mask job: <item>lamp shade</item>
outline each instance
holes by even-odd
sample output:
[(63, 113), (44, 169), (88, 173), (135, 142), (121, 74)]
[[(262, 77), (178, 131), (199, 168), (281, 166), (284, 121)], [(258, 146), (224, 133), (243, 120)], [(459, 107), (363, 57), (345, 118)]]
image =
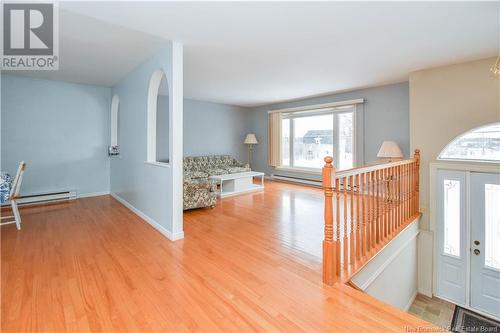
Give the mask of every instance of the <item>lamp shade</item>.
[(257, 144), (258, 142), (256, 137), (255, 134), (251, 133), (249, 135), (248, 133), (244, 141), (244, 144)]
[(378, 152), (377, 157), (382, 158), (402, 158), (403, 154), (400, 148), (396, 142), (390, 141), (384, 141), (381, 146)]

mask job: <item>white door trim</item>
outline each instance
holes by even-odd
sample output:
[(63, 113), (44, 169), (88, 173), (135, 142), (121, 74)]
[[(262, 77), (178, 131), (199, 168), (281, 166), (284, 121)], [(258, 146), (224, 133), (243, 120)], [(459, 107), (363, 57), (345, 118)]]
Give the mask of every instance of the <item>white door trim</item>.
[[(433, 253), (432, 258), (433, 262), (432, 283), (432, 293), (436, 295), (437, 275), (437, 264), (436, 260), (437, 248), (437, 231), (436, 227), (437, 211), (437, 197), (436, 186), (438, 170), (453, 170), (473, 172), (498, 173), (498, 164), (493, 165), (489, 164), (466, 163), (464, 162), (437, 161), (435, 162), (431, 162), (429, 168), (430, 173), (429, 182), (429, 189), (430, 193), (429, 202), (430, 230), (433, 236)], [(470, 221), (467, 221), (467, 229), (470, 233)], [(469, 212), (469, 208), (467, 208), (467, 212)], [(469, 217), (469, 213), (467, 213), (467, 217)], [(468, 261), (470, 261), (469, 257)]]
[[(434, 235), (432, 257), (433, 262), (432, 283), (432, 294), (436, 296), (437, 280), (437, 254), (438, 249), (437, 220), (437, 176), (439, 170), (449, 170), (462, 171), (466, 172), (466, 229), (469, 236), (466, 239), (467, 250), (471, 248), (470, 239), (471, 228), (470, 215), (470, 172), (489, 173), (499, 173), (499, 164), (484, 164), (461, 162), (453, 162), (447, 161), (445, 162), (437, 161), (430, 163), (429, 167), (430, 175), (429, 180), (430, 198), (429, 210), (430, 221), (429, 225), (432, 233)], [(470, 250), (466, 251), (466, 304), (462, 306), (475, 312), (498, 321), (499, 318), (470, 307)], [(440, 298), (452, 302), (444, 297), (438, 296)]]

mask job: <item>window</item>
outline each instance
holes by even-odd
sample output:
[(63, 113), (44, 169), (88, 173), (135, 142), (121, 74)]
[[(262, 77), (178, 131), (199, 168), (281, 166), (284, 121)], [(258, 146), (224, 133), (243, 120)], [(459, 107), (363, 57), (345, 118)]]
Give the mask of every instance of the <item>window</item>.
[(152, 74), (150, 81), (148, 93), (147, 134), (147, 162), (153, 164), (161, 166), (169, 163), (169, 140), (170, 136), (169, 129), (169, 91), (168, 82), (165, 73), (159, 69)]
[(303, 169), (321, 169), (324, 165), (324, 156), (333, 156), (336, 169), (346, 169), (353, 168), (355, 161), (354, 154), (355, 116), (354, 118), (355, 107), (351, 105), (341, 107), (319, 110), (312, 110), (297, 112), (283, 113), (281, 123), (281, 136), (280, 140), (281, 152), (281, 166), (285, 167)]
[(444, 188), (444, 254), (460, 257), (460, 214), (461, 210), (460, 205), (460, 180), (455, 180), (445, 179), (443, 184)]
[(445, 147), (439, 156), (439, 159), (450, 160), (470, 160), (485, 161), (500, 162), (500, 123), (496, 123), (484, 126), (470, 131), (458, 137)]

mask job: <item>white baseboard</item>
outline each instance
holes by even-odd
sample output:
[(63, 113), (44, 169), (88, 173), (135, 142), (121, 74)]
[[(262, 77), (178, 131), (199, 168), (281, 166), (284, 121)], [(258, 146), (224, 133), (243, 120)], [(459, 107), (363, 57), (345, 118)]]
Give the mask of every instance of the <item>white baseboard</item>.
[(135, 207), (127, 201), (119, 196), (115, 193), (112, 192), (109, 194), (126, 207), (137, 215), (142, 219), (149, 224), (167, 238), (172, 241), (178, 240), (184, 238), (184, 232), (173, 233), (166, 229), (153, 219)]
[(81, 194), (77, 194), (77, 198), (83, 198), (94, 197), (106, 195), (110, 195), (110, 192), (108, 191), (103, 191), (101, 192), (94, 192)]
[(407, 304), (405, 305), (404, 310), (405, 312), (409, 312), (408, 311), (413, 303), (418, 294), (418, 289), (412, 296), (409, 300)]

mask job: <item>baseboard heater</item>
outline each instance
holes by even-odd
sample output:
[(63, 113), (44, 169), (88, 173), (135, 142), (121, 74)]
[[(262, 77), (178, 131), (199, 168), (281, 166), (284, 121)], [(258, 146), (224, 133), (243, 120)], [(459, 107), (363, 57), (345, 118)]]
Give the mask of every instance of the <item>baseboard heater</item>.
[(271, 177), (272, 179), (287, 182), (299, 183), (304, 184), (320, 187), (322, 186), (322, 182), (320, 181), (312, 180), (299, 177), (290, 176), (272, 175)]
[[(25, 205), (45, 203), (61, 201), (73, 200), (77, 198), (77, 191), (61, 191), (59, 192), (51, 192), (38, 194), (24, 195), (20, 196), (17, 200), (18, 205)], [(10, 205), (10, 203), (5, 203), (1, 206), (6, 206)]]

